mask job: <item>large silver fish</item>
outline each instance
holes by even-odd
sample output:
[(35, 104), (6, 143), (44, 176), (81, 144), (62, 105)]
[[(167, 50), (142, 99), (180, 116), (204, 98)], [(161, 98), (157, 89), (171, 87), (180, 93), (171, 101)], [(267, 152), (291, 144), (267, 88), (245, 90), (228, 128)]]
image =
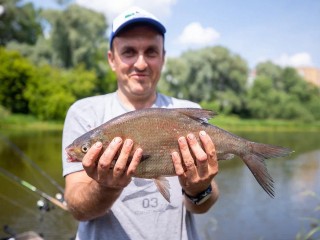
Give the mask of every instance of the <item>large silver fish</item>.
[(274, 197), (273, 181), (267, 170), (264, 160), (271, 158), (282, 157), (287, 155), (292, 152), (290, 149), (271, 145), (253, 142), (240, 137), (208, 123), (207, 120), (215, 116), (214, 112), (207, 110), (192, 108), (178, 108), (174, 109), (152, 108), (129, 112), (117, 117), (84, 134), (78, 138), (70, 145), (66, 149), (69, 161), (81, 161), (88, 150), (95, 142), (100, 141), (103, 143), (103, 150), (107, 147), (114, 137), (129, 138), (133, 140), (134, 146), (131, 155), (139, 147), (143, 149), (143, 155), (134, 177), (154, 179), (158, 189), (167, 200), (170, 201), (170, 195), (168, 183), (164, 177), (176, 175), (171, 156), (172, 151), (179, 151), (178, 138), (193, 132), (196, 137), (202, 129), (210, 135), (215, 145), (218, 160), (222, 160), (231, 159), (235, 155), (239, 156), (249, 168), (260, 185), (271, 197)]

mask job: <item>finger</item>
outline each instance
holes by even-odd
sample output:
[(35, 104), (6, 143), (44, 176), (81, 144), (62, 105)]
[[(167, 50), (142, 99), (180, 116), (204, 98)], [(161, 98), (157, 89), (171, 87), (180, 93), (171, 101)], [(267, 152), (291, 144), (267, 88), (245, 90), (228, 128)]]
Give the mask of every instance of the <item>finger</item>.
[(99, 178), (101, 178), (101, 176), (105, 175), (106, 171), (107, 171), (110, 169), (111, 163), (115, 157), (122, 144), (122, 139), (118, 137), (117, 137), (115, 138), (114, 138), (101, 156), (99, 160), (97, 169)]
[(208, 157), (208, 164), (212, 167), (216, 166), (218, 164), (217, 160), (217, 156), (215, 146), (210, 136), (204, 131), (200, 131), (200, 134), (199, 134), (201, 142), (202, 142), (204, 149)]
[(179, 176), (183, 176), (184, 175), (184, 171), (180, 155), (178, 154), (180, 153), (175, 152), (174, 151), (171, 155), (176, 174)]
[(138, 148), (135, 152), (133, 156), (132, 160), (129, 165), (127, 172), (127, 176), (133, 176), (136, 171), (137, 168), (141, 160), (143, 151), (142, 150), (141, 148)]
[(97, 142), (91, 147), (85, 155), (83, 159), (82, 164), (88, 176), (93, 177), (96, 169), (96, 163), (99, 155), (102, 149), (102, 144), (101, 142)]
[(113, 176), (117, 178), (121, 176), (124, 172), (126, 170), (127, 166), (128, 159), (132, 149), (133, 143), (134, 142), (130, 139), (126, 139), (124, 143), (119, 156), (114, 167), (113, 172)]
[(178, 140), (178, 142), (182, 158), (182, 164), (185, 166), (186, 174), (190, 175), (194, 175), (198, 172), (195, 171), (197, 170), (195, 164), (194, 160), (189, 149), (189, 147), (187, 141), (185, 137), (180, 137)]
[(189, 145), (196, 159), (198, 173), (200, 177), (206, 176), (208, 172), (208, 158), (206, 153), (202, 148), (196, 138), (194, 134), (188, 134), (187, 138), (188, 140)]

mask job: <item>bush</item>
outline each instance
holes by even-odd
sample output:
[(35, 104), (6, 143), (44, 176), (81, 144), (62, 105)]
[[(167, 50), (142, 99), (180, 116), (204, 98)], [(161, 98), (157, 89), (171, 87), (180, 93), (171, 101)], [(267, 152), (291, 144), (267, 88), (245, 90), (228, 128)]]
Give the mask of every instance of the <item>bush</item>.
[(8, 117), (10, 115), (10, 111), (9, 111), (1, 105), (0, 106), (0, 119), (2, 119)]

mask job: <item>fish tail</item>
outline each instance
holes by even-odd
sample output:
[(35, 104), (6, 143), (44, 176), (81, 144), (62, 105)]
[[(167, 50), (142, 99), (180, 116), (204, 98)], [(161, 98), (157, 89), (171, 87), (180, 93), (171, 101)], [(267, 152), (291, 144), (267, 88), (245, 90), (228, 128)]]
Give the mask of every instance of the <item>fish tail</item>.
[(292, 151), (291, 149), (265, 144), (249, 142), (250, 149), (251, 149), (250, 153), (245, 155), (242, 157), (244, 161), (260, 185), (266, 192), (270, 197), (274, 198), (275, 194), (274, 193), (274, 182), (271, 176), (268, 171), (264, 160), (272, 158), (283, 157), (289, 155)]

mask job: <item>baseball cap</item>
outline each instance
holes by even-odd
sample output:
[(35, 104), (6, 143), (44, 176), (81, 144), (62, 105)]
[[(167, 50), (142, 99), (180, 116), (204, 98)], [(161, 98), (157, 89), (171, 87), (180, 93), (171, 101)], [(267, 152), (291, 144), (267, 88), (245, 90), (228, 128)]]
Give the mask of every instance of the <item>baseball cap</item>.
[(146, 23), (152, 26), (164, 36), (166, 29), (162, 23), (152, 14), (140, 8), (136, 7), (133, 7), (125, 11), (116, 17), (113, 21), (111, 29), (110, 40), (110, 48), (111, 50), (113, 40), (116, 35), (122, 30), (129, 25), (137, 23)]

